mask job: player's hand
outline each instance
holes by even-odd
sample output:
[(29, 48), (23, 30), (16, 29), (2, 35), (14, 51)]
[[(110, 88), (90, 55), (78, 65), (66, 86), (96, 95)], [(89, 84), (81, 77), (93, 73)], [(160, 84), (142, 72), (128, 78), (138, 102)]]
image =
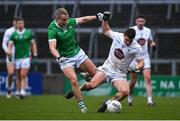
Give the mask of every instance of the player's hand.
[(110, 18), (111, 13), (108, 11), (104, 11), (103, 18), (101, 18), (105, 21), (109, 20)]
[(152, 47), (152, 51), (156, 51), (156, 46), (154, 44)]
[(128, 71), (133, 72), (140, 72), (140, 71), (136, 65), (132, 66), (131, 65), (128, 69)]
[(9, 62), (12, 62), (12, 55), (10, 54), (8, 54), (8, 58)]
[(12, 53), (10, 52), (8, 52), (6, 53), (8, 58), (9, 62), (12, 62)]
[(103, 15), (104, 17), (103, 13), (100, 13), (96, 14), (97, 21), (98, 20), (102, 21), (103, 19)]
[(59, 57), (56, 58), (56, 60), (59, 64), (60, 65), (65, 63), (68, 59), (69, 58), (59, 56)]

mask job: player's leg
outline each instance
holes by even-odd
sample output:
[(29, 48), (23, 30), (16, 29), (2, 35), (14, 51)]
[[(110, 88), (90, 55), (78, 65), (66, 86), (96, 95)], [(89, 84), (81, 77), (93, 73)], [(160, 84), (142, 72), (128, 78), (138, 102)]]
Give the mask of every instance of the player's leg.
[(127, 95), (128, 97), (128, 95), (130, 91), (128, 81), (124, 80), (116, 80), (118, 81), (113, 81), (113, 85), (117, 90), (118, 91), (114, 97), (113, 99), (120, 101), (123, 100)]
[(21, 89), (20, 93), (22, 97), (26, 96), (26, 89), (25, 91), (26, 87), (26, 78), (28, 74), (29, 70), (29, 68), (21, 68), (20, 73), (21, 85)]
[(14, 70), (14, 63), (8, 62), (7, 63), (7, 67), (8, 79), (7, 77), (8, 85), (8, 89), (7, 98), (10, 98), (11, 97), (12, 89), (13, 78)]
[(125, 80), (115, 80), (113, 81), (113, 85), (117, 90), (119, 92), (116, 93), (114, 97), (104, 102), (101, 106), (97, 111), (100, 112), (105, 112), (106, 108), (107, 110), (107, 106), (111, 101), (112, 99), (115, 100), (121, 101), (122, 100), (127, 96), (128, 96), (129, 92), (129, 85), (127, 81)]
[(16, 75), (16, 90), (15, 95), (19, 96), (20, 94), (21, 86), (20, 73), (19, 71), (19, 75), (20, 76)]
[(89, 59), (86, 59), (85, 61), (81, 63), (79, 68), (83, 71), (86, 72), (88, 72), (89, 73), (91, 77), (95, 75), (96, 71), (96, 67), (94, 63)]
[(80, 107), (81, 111), (81, 112), (85, 113), (87, 110), (87, 109), (84, 103), (81, 92), (79, 88), (76, 74), (73, 68), (74, 67), (67, 67), (63, 69), (63, 72), (67, 78), (71, 81), (72, 90), (76, 100), (78, 103)]
[(130, 82), (129, 86), (130, 88), (130, 92), (128, 96), (128, 105), (131, 106), (132, 106), (133, 98), (132, 97), (132, 93), (137, 80), (137, 74), (135, 72), (131, 72), (130, 75)]
[[(93, 77), (90, 82), (87, 82), (81, 85), (80, 88), (81, 91), (87, 91), (91, 90), (95, 88), (103, 83), (104, 83), (104, 81), (106, 78), (105, 74), (102, 72), (101, 71), (97, 71), (95, 75)], [(67, 98), (65, 99), (69, 99), (73, 97), (74, 95), (72, 91), (71, 91), (67, 93), (65, 97)]]
[(25, 95), (26, 97), (26, 89), (25, 91), (26, 87), (26, 78), (28, 74), (30, 66), (30, 58), (24, 58), (19, 60), (20, 64), (20, 68), (19, 66), (20, 70), (20, 86), (21, 84), (20, 89), (21, 87), (20, 94), (20, 98), (23, 99), (24, 97)]
[(154, 104), (154, 102), (152, 100), (152, 92), (151, 79), (151, 70), (149, 69), (144, 69), (143, 72), (145, 82), (146, 86), (147, 100), (147, 102), (149, 106), (153, 106)]
[(16, 70), (16, 90), (15, 94), (17, 98), (20, 98), (21, 84), (21, 79), (20, 70), (22, 69), (18, 68)]
[(96, 67), (94, 63), (89, 59), (88, 58), (83, 62), (81, 63), (79, 68), (80, 68), (81, 71), (84, 71), (80, 73), (81, 77), (85, 79), (85, 80), (89, 82), (94, 75), (95, 75), (96, 71)]
[(20, 59), (16, 59), (15, 62), (16, 78), (16, 90), (15, 94), (17, 98), (20, 98), (21, 82), (20, 73), (20, 67), (21, 63)]
[(100, 71), (97, 71), (95, 75), (93, 77), (90, 82), (87, 82), (82, 85), (81, 84), (80, 90), (83, 91), (88, 91), (93, 89), (97, 87), (103, 83), (104, 83), (105, 79), (106, 81), (106, 76), (104, 72)]

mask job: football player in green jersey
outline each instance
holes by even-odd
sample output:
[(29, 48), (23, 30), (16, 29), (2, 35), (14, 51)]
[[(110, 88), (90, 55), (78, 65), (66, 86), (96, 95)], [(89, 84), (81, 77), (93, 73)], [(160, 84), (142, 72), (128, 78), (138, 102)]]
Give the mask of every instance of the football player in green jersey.
[(56, 59), (59, 64), (60, 68), (68, 79), (70, 79), (73, 92), (75, 96), (75, 98), (79, 105), (81, 112), (84, 113), (88, 110), (87, 109), (83, 101), (83, 99), (80, 91), (78, 85), (77, 77), (74, 68), (79, 68), (79, 69), (84, 72), (88, 72), (92, 77), (96, 72), (96, 67), (93, 63), (87, 56), (84, 51), (80, 48), (76, 40), (75, 33), (75, 28), (77, 24), (80, 24), (88, 22), (94, 20), (99, 19), (98, 14), (93, 16), (88, 16), (76, 18), (70, 18), (68, 13), (66, 9), (62, 8), (58, 8), (55, 12), (55, 18), (50, 24), (48, 28), (48, 36), (49, 46), (51, 53)]
[(12, 47), (14, 44), (15, 48), (15, 65), (17, 76), (17, 80), (20, 81), (20, 95), (19, 95), (22, 100), (26, 94), (25, 89), (26, 83), (26, 79), (30, 66), (30, 62), (31, 50), (32, 48), (32, 53), (34, 57), (37, 57), (37, 49), (35, 41), (33, 37), (33, 35), (31, 31), (27, 29), (24, 28), (24, 20), (21, 18), (17, 18), (16, 22), (17, 26), (17, 30), (14, 32), (12, 34), (9, 40), (8, 49), (8, 55), (10, 59), (12, 56)]

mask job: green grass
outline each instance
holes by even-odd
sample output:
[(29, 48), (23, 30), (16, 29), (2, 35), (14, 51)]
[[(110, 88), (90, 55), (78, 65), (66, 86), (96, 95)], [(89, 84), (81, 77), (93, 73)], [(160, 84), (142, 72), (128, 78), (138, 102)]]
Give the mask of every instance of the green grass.
[(100, 106), (101, 102), (105, 100), (110, 97), (84, 97), (84, 99), (88, 107), (88, 112), (85, 114), (80, 113), (79, 107), (78, 106), (74, 99), (68, 100), (66, 100), (63, 96), (53, 95), (45, 95), (43, 96), (31, 96), (23, 100), (16, 99), (15, 97), (8, 99), (6, 97), (0, 96), (0, 119), (48, 119), (46, 120), (55, 119), (72, 119), (76, 120), (80, 119), (85, 120), (85, 119), (89, 120), (93, 119), (94, 120), (112, 120), (135, 119), (144, 119), (144, 120), (148, 119), (150, 120), (155, 119), (159, 120), (162, 119), (175, 120), (180, 119), (180, 99), (179, 97), (173, 98), (159, 97), (155, 97), (156, 106), (154, 107), (147, 107), (146, 102), (146, 98), (144, 97), (135, 97), (134, 100), (134, 106), (132, 107), (128, 107), (127, 105), (127, 101), (126, 99), (122, 102), (123, 108), (122, 112), (118, 113), (111, 113), (107, 112), (103, 113), (97, 113), (96, 111), (99, 106)]

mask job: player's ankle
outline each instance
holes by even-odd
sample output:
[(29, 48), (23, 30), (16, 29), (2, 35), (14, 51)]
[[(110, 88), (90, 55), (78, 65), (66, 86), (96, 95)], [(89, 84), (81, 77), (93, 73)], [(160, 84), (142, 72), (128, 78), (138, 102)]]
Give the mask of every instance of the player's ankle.
[(78, 101), (78, 104), (80, 108), (82, 113), (88, 112), (87, 111), (87, 107), (85, 105), (83, 100), (79, 100), (81, 101)]

